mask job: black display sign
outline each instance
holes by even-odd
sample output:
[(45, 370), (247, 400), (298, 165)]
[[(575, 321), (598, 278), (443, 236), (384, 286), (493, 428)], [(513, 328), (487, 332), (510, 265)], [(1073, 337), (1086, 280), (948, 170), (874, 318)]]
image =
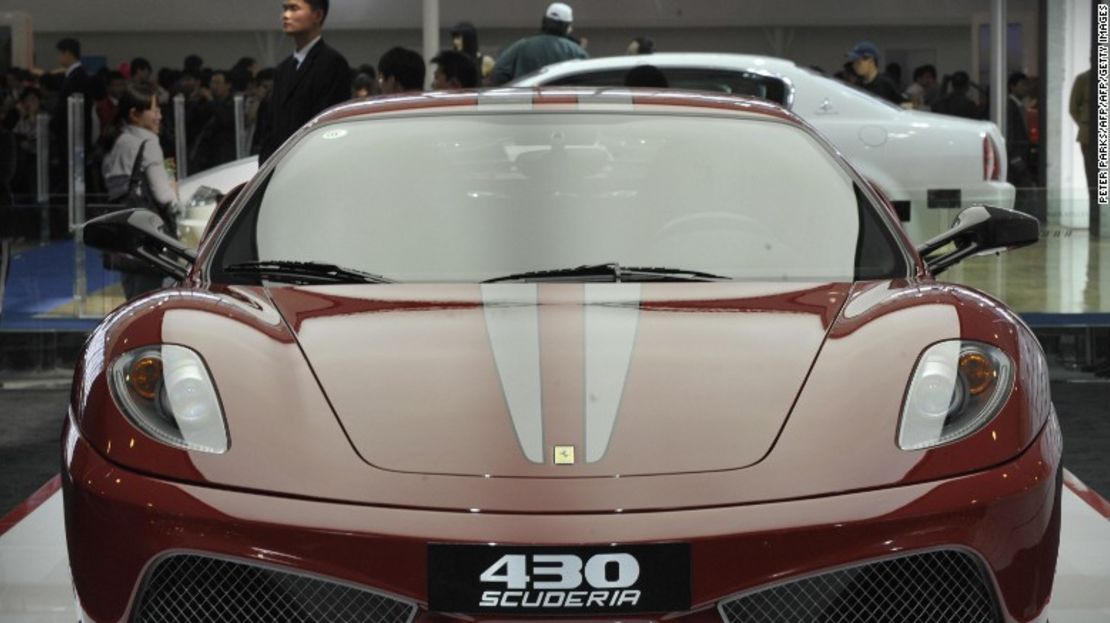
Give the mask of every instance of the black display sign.
[(688, 610), (691, 600), (689, 543), (610, 546), (517, 546), (450, 544), (428, 544), (428, 589), (429, 609), (437, 612), (565, 615), (656, 613)]

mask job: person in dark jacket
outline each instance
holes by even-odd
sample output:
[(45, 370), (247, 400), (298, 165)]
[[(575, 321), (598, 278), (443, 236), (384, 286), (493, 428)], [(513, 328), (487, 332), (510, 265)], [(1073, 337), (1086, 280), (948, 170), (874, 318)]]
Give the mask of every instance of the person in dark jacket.
[(1032, 186), (1032, 174), (1029, 164), (1031, 147), (1024, 98), (1028, 96), (1030, 82), (1026, 74), (1019, 72), (1009, 75), (1006, 122), (1006, 148), (1009, 159), (1008, 170), (1008, 181), (1018, 187)]
[(383, 54), (378, 63), (378, 81), (382, 93), (386, 95), (422, 91), (425, 83), (426, 68), (423, 58), (418, 52), (397, 46)]
[(571, 7), (561, 2), (556, 2), (549, 5), (544, 15), (540, 34), (517, 41), (504, 51), (496, 63), (491, 76), (492, 85), (500, 85), (533, 72), (545, 66), (563, 61), (589, 58), (588, 53), (570, 38), (573, 20), (573, 13)]
[(431, 62), (436, 66), (432, 88), (436, 90), (459, 89), (466, 89), (475, 88), (479, 86), (478, 69), (470, 58), (463, 53), (455, 50), (443, 50)]
[(234, 103), (232, 98), (230, 73), (223, 70), (215, 70), (212, 75), (206, 97), (207, 117), (205, 124), (197, 134), (196, 142), (191, 146), (191, 166), (190, 170), (201, 171), (232, 161), (237, 157), (235, 126)]
[(1027, 213), (1035, 213), (1035, 193), (1031, 190), (1037, 186), (1037, 179), (1031, 163), (1032, 150), (1025, 101), (1030, 93), (1032, 83), (1025, 73), (1015, 72), (1008, 77), (1008, 89), (1006, 123), (1006, 150), (1009, 160), (1007, 168), (1007, 181), (1016, 188), (1015, 209)]
[(968, 96), (970, 85), (970, 78), (966, 71), (958, 71), (945, 79), (945, 84), (941, 90), (945, 91), (946, 87), (950, 87), (951, 91), (934, 102), (931, 108), (932, 112), (971, 119), (980, 119), (980, 112), (977, 103)]
[(258, 100), (255, 112), (255, 127), (252, 137), (250, 151), (251, 155), (259, 155), (263, 138), (269, 134), (268, 129), (271, 117), (270, 105), (276, 72), (273, 68), (266, 68), (259, 71), (255, 79), (256, 96)]
[(655, 66), (646, 64), (634, 67), (625, 74), (624, 85), (629, 87), (648, 88), (669, 88), (669, 83), (663, 71)]
[(17, 159), (17, 145), (13, 133), (4, 128), (0, 128), (0, 209), (12, 207), (12, 183), (15, 175)]
[(900, 89), (888, 75), (879, 71), (879, 55), (877, 47), (873, 43), (864, 41), (856, 45), (847, 55), (848, 61), (852, 63), (852, 69), (859, 78), (858, 86), (867, 91), (879, 97), (900, 106), (905, 100)]
[(94, 102), (92, 95), (92, 80), (81, 63), (81, 45), (76, 39), (64, 38), (57, 43), (59, 65), (64, 71), (64, 76), (58, 96), (51, 111), (50, 129), (51, 137), (51, 181), (57, 191), (66, 188), (68, 176), (68, 101), (71, 96), (78, 94), (84, 95), (84, 144), (87, 148), (91, 145), (92, 133), (92, 113)]
[(329, 0), (283, 0), (283, 31), (294, 39), (297, 51), (277, 67), (271, 100), (267, 108), (269, 118), (267, 123), (260, 124), (265, 133), (260, 142), (260, 163), (264, 161), (278, 149), (284, 141), (315, 116), (329, 107), (347, 100), (350, 95), (350, 69), (346, 59), (322, 40), (322, 30), (329, 8)]
[(451, 29), (450, 33), (454, 49), (466, 55), (475, 65), (482, 82), (486, 81), (490, 76), (495, 65), (495, 60), (491, 57), (482, 53), (479, 46), (478, 32), (473, 24), (469, 22), (460, 22)]
[(60, 95), (52, 112), (51, 123), (51, 133), (57, 140), (66, 141), (68, 122), (67, 108), (69, 97), (76, 94), (85, 95), (85, 128), (86, 134), (90, 132), (91, 111), (94, 103), (91, 96), (92, 86), (92, 80), (81, 63), (80, 58), (81, 50), (79, 42), (75, 39), (66, 38), (59, 41), (56, 47), (59, 57), (59, 65), (64, 71), (64, 79), (62, 83)]
[(655, 44), (652, 39), (644, 36), (640, 36), (633, 39), (629, 44), (626, 51), (627, 55), (649, 55), (655, 53)]

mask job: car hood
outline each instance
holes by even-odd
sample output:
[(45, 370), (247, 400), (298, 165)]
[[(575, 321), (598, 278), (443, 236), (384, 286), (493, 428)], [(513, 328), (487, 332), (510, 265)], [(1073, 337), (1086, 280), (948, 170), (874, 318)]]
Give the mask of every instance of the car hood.
[(483, 477), (609, 477), (733, 470), (755, 465), (768, 455), (784, 425), (831, 326), (844, 303), (851, 284), (747, 283), (666, 284), (512, 284), (480, 285), (417, 285), (273, 287), (269, 295), (292, 331), (354, 449), (365, 462), (380, 469), (398, 472)]
[[(183, 483), (307, 499), (473, 513), (603, 513), (703, 508), (807, 498), (933, 481), (1003, 464), (1029, 446), (1051, 408), (1043, 357), (1034, 335), (998, 302), (972, 289), (924, 280), (857, 282), (848, 293), (842, 284), (673, 283), (596, 290), (584, 286), (548, 285), (501, 289), (409, 285), (245, 286), (167, 290), (121, 307), (90, 335), (75, 375), (71, 420), (100, 453), (122, 467)], [(954, 338), (995, 344), (1015, 360), (1015, 393), (992, 423), (962, 441), (925, 450), (903, 451), (896, 442), (906, 386), (924, 348)], [(187, 345), (203, 357), (220, 396), (231, 446), (224, 454), (183, 451), (140, 434), (113, 399), (104, 365), (137, 347), (164, 343)], [(545, 463), (531, 462), (516, 432), (502, 383), (513, 386), (512, 365), (493, 344), (514, 331), (538, 353)], [(599, 332), (633, 343), (625, 364), (616, 356), (601, 363), (625, 372), (615, 424), (601, 460), (588, 462), (585, 389)], [(549, 453), (567, 440), (576, 447), (575, 465), (554, 465)], [(534, 313), (534, 324), (485, 320), (493, 312)], [(518, 368), (535, 375), (536, 366), (517, 354)], [(892, 494), (891, 511), (903, 504)], [(763, 435), (778, 426), (773, 442)], [(634, 311), (635, 331), (626, 328)]]

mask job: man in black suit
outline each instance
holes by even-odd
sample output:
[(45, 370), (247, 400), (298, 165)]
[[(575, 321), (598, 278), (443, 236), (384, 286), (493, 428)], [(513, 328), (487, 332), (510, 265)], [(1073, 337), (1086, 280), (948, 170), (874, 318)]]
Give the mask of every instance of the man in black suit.
[(1030, 158), (1031, 144), (1028, 129), (1024, 98), (1028, 96), (1031, 82), (1023, 72), (1015, 72), (1008, 78), (1008, 89), (1006, 127), (1007, 154), (1010, 160), (1008, 171), (1009, 181), (1016, 186), (1032, 185), (1032, 172), (1030, 168)]
[(1008, 78), (1008, 89), (1006, 127), (1006, 148), (1008, 156), (1007, 180), (1016, 188), (1015, 209), (1036, 215), (1035, 194), (1031, 189), (1036, 187), (1036, 179), (1031, 160), (1032, 153), (1025, 101), (1031, 90), (1031, 81), (1023, 72), (1015, 72)]
[(52, 109), (50, 122), (51, 142), (52, 184), (58, 189), (65, 188), (68, 174), (68, 100), (70, 96), (81, 93), (84, 97), (84, 137), (87, 155), (91, 142), (91, 113), (94, 103), (92, 95), (92, 81), (80, 61), (81, 53), (80, 44), (76, 39), (64, 38), (55, 45), (59, 55), (59, 66), (64, 69), (64, 78), (59, 96)]
[(262, 163), (303, 125), (323, 110), (350, 98), (350, 70), (346, 59), (321, 39), (322, 27), (329, 8), (329, 0), (283, 0), (283, 31), (294, 39), (297, 51), (278, 66), (266, 120), (260, 120), (259, 131), (263, 132), (259, 157)]

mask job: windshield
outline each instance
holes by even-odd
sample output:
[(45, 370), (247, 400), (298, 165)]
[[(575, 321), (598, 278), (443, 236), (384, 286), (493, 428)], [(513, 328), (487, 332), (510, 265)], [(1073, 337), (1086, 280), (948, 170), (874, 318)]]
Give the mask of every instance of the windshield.
[(669, 267), (743, 280), (807, 281), (905, 275), (901, 253), (845, 170), (808, 133), (788, 123), (747, 117), (572, 112), (432, 115), (350, 121), (324, 126), (305, 136), (280, 162), (238, 220), (219, 265), (252, 261), (320, 262), (384, 276), (392, 281), (477, 282), (517, 273), (611, 263), (634, 267)]

